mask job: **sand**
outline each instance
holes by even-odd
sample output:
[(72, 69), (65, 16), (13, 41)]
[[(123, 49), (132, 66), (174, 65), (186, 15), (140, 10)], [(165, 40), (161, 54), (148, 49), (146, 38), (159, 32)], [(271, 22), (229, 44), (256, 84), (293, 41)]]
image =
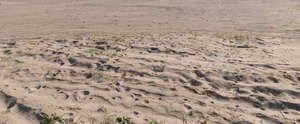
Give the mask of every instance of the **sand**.
[(300, 48), (299, 21), (300, 13), (298, 6), (300, 2), (295, 0), (249, 0), (241, 1), (229, 0), (225, 1), (215, 0), (210, 1), (204, 0), (173, 1), (167, 0), (158, 1), (134, 0), (105, 0), (101, 1), (93, 0), (82, 1), (78, 0), (30, 0), (26, 1), (16, 0), (0, 0), (0, 124), (38, 124), (45, 119), (43, 114), (59, 116), (64, 119), (64, 124), (112, 124), (119, 117), (130, 118), (130, 122), (136, 124), (200, 124), (204, 122), (211, 124), (295, 124), (300, 123)]

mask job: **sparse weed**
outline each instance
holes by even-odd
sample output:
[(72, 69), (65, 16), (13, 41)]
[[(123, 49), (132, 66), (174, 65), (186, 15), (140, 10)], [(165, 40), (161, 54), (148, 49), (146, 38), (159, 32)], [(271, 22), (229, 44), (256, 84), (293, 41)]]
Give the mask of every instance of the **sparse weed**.
[(108, 112), (107, 108), (106, 108), (103, 106), (100, 107), (100, 109), (99, 107), (97, 111), (100, 112), (108, 113), (106, 112)]
[(117, 36), (112, 36), (111, 39), (112, 41), (119, 42), (124, 42), (126, 40), (124, 38)]
[(295, 10), (300, 11), (300, 5), (297, 5), (295, 8)]
[(63, 120), (65, 120), (61, 117), (57, 116), (53, 114), (50, 116), (46, 114), (43, 114), (43, 120), (39, 123), (42, 124), (53, 124), (57, 122), (61, 123), (62, 124), (63, 124)]
[(116, 51), (112, 51), (111, 56), (122, 56), (121, 52)]
[(101, 38), (97, 38), (93, 41), (101, 41), (109, 43), (109, 42), (114, 43), (123, 44), (121, 45), (129, 46), (133, 44), (128, 40), (126, 39), (133, 36), (119, 35), (108, 35), (110, 36), (106, 36)]
[(104, 53), (104, 50), (96, 49), (89, 49), (85, 51), (84, 52), (92, 54), (100, 54)]
[(201, 124), (208, 124), (207, 121), (203, 121), (201, 122), (199, 123)]
[(116, 118), (115, 120), (116, 116), (117, 115), (112, 114), (108, 114), (106, 113), (103, 118), (103, 120), (99, 123), (102, 124), (116, 124)]
[(153, 119), (153, 120), (150, 121), (149, 124), (163, 124), (163, 122), (158, 122), (158, 121)]
[(96, 111), (100, 112), (104, 112), (103, 120), (99, 123), (102, 124), (131, 124), (131, 118), (124, 116), (117, 116), (116, 114), (110, 113), (109, 115), (107, 108), (106, 108), (103, 106), (102, 106)]
[[(12, 57), (0, 57), (0, 68), (8, 67), (9, 66), (13, 65), (13, 61)], [(12, 63), (12, 64), (11, 65), (11, 63)]]
[(213, 35), (216, 36), (218, 38), (230, 40), (243, 41), (256, 40), (254, 39), (260, 38), (260, 35), (251, 33), (217, 33)]
[(122, 51), (108, 50), (107, 51), (98, 49), (89, 49), (84, 51), (85, 53), (94, 54), (102, 54), (102, 55), (114, 57), (119, 56), (123, 56)]
[(57, 109), (64, 110), (64, 107), (60, 106), (58, 106)]
[(82, 108), (78, 106), (79, 107), (74, 108), (77, 110), (82, 110)]
[(38, 42), (32, 42), (28, 43), (31, 44), (33, 46), (39, 46), (41, 44)]
[(117, 117), (116, 119), (119, 124), (130, 124), (130, 119), (132, 118), (126, 117), (122, 116), (124, 117)]

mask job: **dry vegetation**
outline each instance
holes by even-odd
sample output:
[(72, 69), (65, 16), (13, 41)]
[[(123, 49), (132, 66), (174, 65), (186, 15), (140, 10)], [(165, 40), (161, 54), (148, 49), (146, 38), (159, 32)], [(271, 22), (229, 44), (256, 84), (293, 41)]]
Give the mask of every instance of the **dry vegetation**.
[(224, 39), (227, 40), (233, 40), (242, 42), (247, 41), (251, 41), (255, 40), (260, 39), (263, 37), (261, 34), (254, 33), (244, 32), (226, 32), (222, 33), (215, 33), (214, 35), (218, 38)]

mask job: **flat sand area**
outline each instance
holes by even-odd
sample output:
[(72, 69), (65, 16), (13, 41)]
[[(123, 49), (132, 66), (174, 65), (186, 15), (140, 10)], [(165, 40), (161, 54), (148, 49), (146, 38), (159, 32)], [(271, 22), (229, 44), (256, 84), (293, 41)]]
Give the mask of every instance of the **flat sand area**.
[(0, 0), (0, 124), (51, 124), (50, 119), (62, 120), (63, 124), (119, 124), (117, 120), (125, 122), (127, 120), (131, 124), (300, 124), (300, 0), (294, 0)]
[(42, 35), (69, 33), (97, 32), (100, 33), (121, 33), (144, 32), (171, 32), (194, 31), (251, 31), (269, 33), (280, 33), (287, 32), (292, 33), (296, 32), (299, 34), (300, 17), (299, 12), (300, 8), (300, 4), (299, 0), (0, 0), (0, 34), (1, 38), (5, 38), (9, 36), (14, 36), (19, 37), (23, 36), (28, 37), (34, 37)]

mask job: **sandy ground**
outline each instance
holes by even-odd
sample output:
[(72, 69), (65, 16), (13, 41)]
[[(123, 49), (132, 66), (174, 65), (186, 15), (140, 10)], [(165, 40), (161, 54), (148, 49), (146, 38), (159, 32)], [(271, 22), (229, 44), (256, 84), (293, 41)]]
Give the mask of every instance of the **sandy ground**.
[(0, 38), (15, 37), (35, 37), (44, 35), (81, 33), (86, 32), (111, 33), (153, 32), (177, 32), (190, 30), (191, 31), (251, 31), (269, 33), (299, 33), (300, 27), (299, 0), (25, 0), (0, 0)]
[(131, 117), (131, 123), (140, 124), (199, 124), (206, 121), (210, 124), (296, 124), (300, 123), (300, 3), (296, 0), (164, 0), (35, 0), (0, 0), (0, 124), (39, 124), (43, 119), (42, 114), (54, 114), (63, 118), (65, 124), (110, 124), (118, 117)]

